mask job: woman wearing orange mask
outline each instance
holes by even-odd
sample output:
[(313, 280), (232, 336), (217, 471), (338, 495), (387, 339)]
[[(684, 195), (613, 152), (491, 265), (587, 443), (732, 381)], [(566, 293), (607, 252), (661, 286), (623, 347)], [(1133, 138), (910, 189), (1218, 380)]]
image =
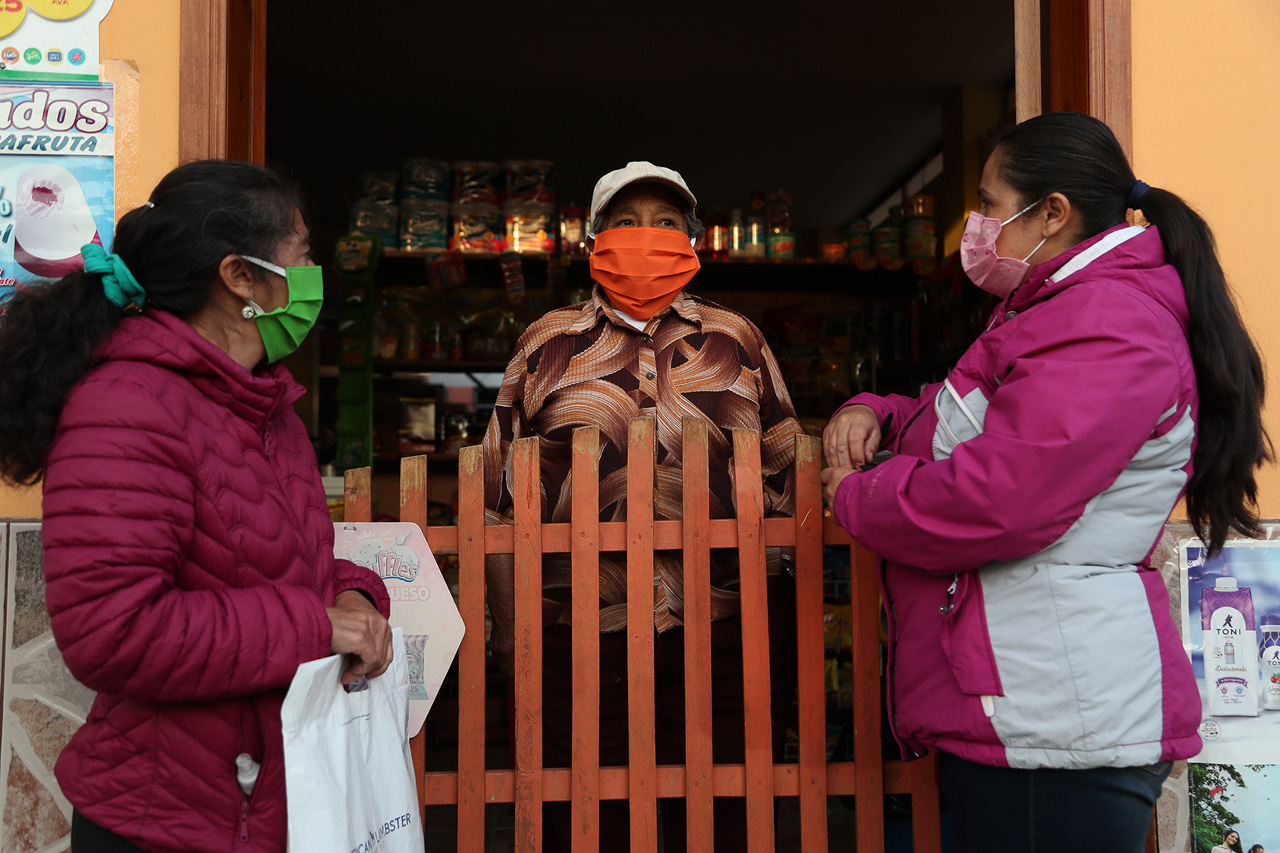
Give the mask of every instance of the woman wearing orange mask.
[(679, 187), (647, 181), (630, 183), (615, 192), (603, 210), (593, 212), (590, 267), (593, 280), (598, 283), (612, 305), (633, 326), (643, 330), (646, 321), (671, 304), (701, 267), (693, 247), (703, 228), (691, 211), (682, 209)]
[[(761, 431), (765, 512), (785, 517), (794, 514), (794, 438), (802, 432), (775, 361), (758, 329), (740, 314), (690, 294), (687, 288), (700, 266), (693, 248), (702, 227), (693, 214), (695, 199), (678, 172), (637, 161), (600, 179), (593, 195), (590, 219), (591, 273), (596, 285), (589, 301), (552, 311), (528, 327), (506, 372), (484, 442), (486, 504), (492, 522), (511, 517), (513, 500), (506, 472), (513, 441), (539, 434), (545, 523), (570, 521), (571, 430), (588, 424), (600, 427), (600, 519), (624, 521), (628, 419), (648, 415), (657, 421), (655, 504), (657, 518), (679, 519), (682, 503), (682, 417), (701, 416), (708, 424), (711, 516), (733, 517), (731, 429), (741, 427)], [(601, 764), (628, 764), (626, 649), (628, 617), (654, 626), (655, 757), (658, 764), (684, 764), (683, 570), (679, 552), (655, 552), (655, 605), (652, 613), (627, 613), (625, 553), (600, 554)], [(743, 761), (743, 663), (736, 566), (713, 552), (711, 613), (713, 758), (718, 764)], [(543, 564), (544, 767), (570, 765), (572, 701), (568, 555), (548, 555)], [(775, 753), (779, 750), (795, 683), (794, 586), (779, 548), (768, 552), (770, 649)], [(490, 557), (487, 592), (494, 623), (491, 643), (499, 657), (511, 660), (514, 568), (509, 557)], [(716, 851), (746, 850), (745, 804), (741, 798), (717, 798), (714, 817)], [(544, 823), (547, 851), (571, 849), (569, 803), (548, 803)], [(600, 803), (601, 836), (615, 845), (628, 839), (628, 803), (623, 799)], [(686, 842), (684, 802), (662, 801), (665, 850), (684, 851)]]

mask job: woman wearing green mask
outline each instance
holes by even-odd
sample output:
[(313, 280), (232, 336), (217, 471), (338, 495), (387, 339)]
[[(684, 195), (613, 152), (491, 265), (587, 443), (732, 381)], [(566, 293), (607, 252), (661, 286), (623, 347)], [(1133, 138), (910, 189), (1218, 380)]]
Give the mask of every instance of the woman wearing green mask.
[(44, 567), (53, 632), (71, 674), (97, 693), (89, 718), (62, 752), (55, 773), (73, 809), (72, 846), (77, 851), (284, 851), (286, 827), (280, 705), (298, 664), (334, 653), (349, 655), (344, 681), (380, 675), (390, 661), (389, 600), (380, 579), (365, 569), (333, 558), (333, 533), (310, 441), (291, 405), (303, 392), (279, 361), (306, 336), (317, 316), (323, 291), (296, 191), (272, 172), (249, 164), (209, 161), (180, 166), (162, 180), (147, 203), (121, 217), (112, 255), (95, 245), (84, 247), (85, 271), (13, 294), (0, 323), (0, 475), (10, 483), (43, 483)]

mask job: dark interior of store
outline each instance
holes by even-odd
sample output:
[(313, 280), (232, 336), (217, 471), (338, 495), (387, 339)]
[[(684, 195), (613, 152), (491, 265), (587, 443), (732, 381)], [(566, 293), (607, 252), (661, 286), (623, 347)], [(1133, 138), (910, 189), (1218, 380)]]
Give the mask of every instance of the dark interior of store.
[(360, 169), (397, 168), (406, 155), (456, 160), (550, 159), (557, 165), (557, 203), (586, 203), (596, 178), (634, 158), (667, 165), (683, 173), (705, 207), (743, 201), (748, 190), (785, 188), (793, 197), (796, 228), (838, 227), (848, 219), (867, 214), (942, 149), (944, 101), (959, 86), (1012, 86), (1014, 58), (1012, 0), (894, 4), (822, 0), (785, 4), (760, 0), (718, 0), (640, 11), (618, 5), (562, 4), (533, 15), (525, 4), (496, 0), (477, 15), (436, 4), (373, 4), (359, 14), (327, 12), (340, 4), (274, 0), (268, 18), (267, 152), (271, 162), (284, 166), (313, 193), (321, 216), (344, 221), (344, 196)]

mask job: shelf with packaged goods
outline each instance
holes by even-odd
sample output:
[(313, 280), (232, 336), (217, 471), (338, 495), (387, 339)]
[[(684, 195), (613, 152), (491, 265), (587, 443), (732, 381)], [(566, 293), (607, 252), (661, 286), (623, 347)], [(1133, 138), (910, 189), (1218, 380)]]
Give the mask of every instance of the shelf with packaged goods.
[[(390, 247), (381, 248), (382, 259), (415, 259), (429, 261), (433, 260), (448, 251), (441, 249), (409, 249)], [(459, 251), (455, 253), (464, 260), (496, 260), (502, 253), (494, 251)], [(556, 253), (528, 251), (518, 253), (522, 260), (533, 260), (546, 261), (550, 259), (560, 259), (565, 256)]]
[[(788, 292), (853, 292), (871, 297), (907, 292), (922, 278), (909, 267), (898, 270), (862, 269), (850, 259), (800, 258), (720, 258), (700, 257), (701, 269), (692, 286), (705, 291)], [(527, 252), (519, 253), (527, 274), (536, 266), (557, 265), (565, 268), (566, 284), (571, 289), (591, 286), (587, 256)], [(387, 273), (404, 278), (412, 273), (406, 261), (429, 264), (444, 253), (440, 250), (383, 248), (382, 255)], [(458, 252), (463, 261), (481, 270), (492, 263), (495, 277), (498, 252)], [(530, 286), (540, 286), (540, 282), (531, 281)]]
[[(730, 265), (791, 266), (795, 265), (818, 266), (840, 266), (855, 267), (854, 260), (847, 258), (810, 258), (728, 257), (722, 258), (699, 256), (703, 264)], [(382, 258), (395, 258), (433, 259), (448, 251), (443, 249), (411, 249), (391, 247), (381, 248)], [(521, 258), (528, 260), (542, 260), (555, 259), (563, 263), (586, 263), (589, 257), (584, 254), (565, 255), (558, 253), (536, 252), (520, 252)], [(456, 253), (465, 260), (497, 259), (502, 253), (494, 251), (460, 251)]]

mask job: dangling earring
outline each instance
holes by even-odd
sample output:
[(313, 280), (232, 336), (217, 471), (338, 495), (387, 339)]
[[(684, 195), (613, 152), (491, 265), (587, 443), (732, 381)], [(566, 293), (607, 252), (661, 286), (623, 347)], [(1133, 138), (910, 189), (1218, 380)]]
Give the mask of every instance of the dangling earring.
[(249, 305), (245, 305), (242, 309), (241, 313), (243, 318), (247, 320), (252, 320), (255, 315), (254, 309)]

